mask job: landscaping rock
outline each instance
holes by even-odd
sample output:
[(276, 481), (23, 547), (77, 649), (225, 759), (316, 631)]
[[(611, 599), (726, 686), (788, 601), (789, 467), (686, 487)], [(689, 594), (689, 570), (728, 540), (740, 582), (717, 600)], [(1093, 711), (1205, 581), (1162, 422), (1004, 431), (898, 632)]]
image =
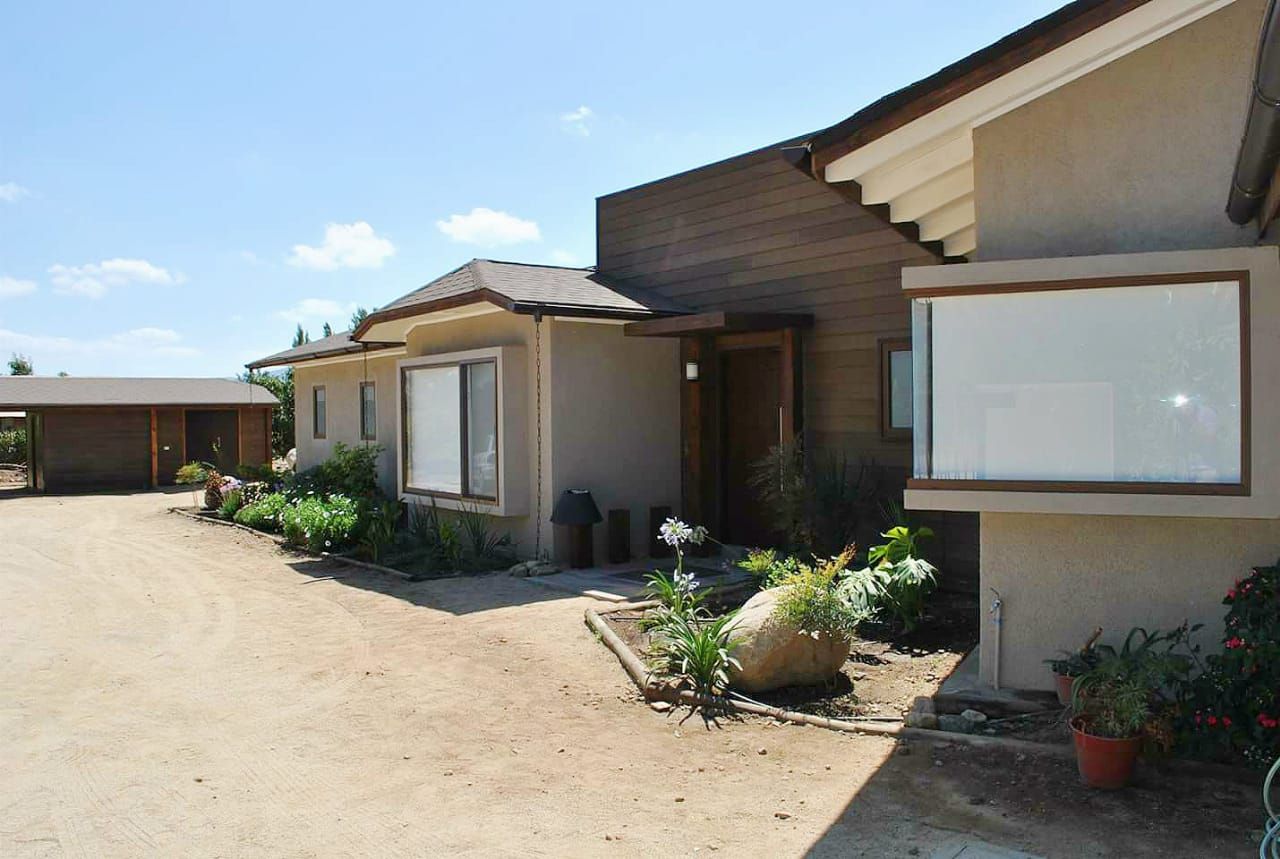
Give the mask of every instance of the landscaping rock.
[(530, 568), (529, 575), (534, 576), (541, 576), (555, 574), (561, 572), (560, 566), (552, 563), (538, 563)]
[(938, 726), (941, 730), (951, 732), (968, 734), (974, 732), (974, 723), (966, 719), (962, 715), (950, 714), (945, 714), (937, 716)]
[(913, 701), (912, 711), (916, 712), (932, 714), (936, 714), (936, 708), (934, 699), (930, 696), (917, 696)]
[(789, 686), (822, 684), (832, 680), (847, 659), (850, 651), (849, 643), (823, 635), (806, 633), (780, 621), (773, 616), (782, 589), (774, 588), (757, 593), (743, 606), (733, 627), (733, 635), (739, 644), (732, 654), (741, 666), (730, 672), (731, 684), (737, 688), (752, 692), (762, 692)]
[(966, 709), (960, 714), (961, 718), (967, 721), (971, 726), (971, 732), (982, 726), (987, 720), (987, 716), (982, 712), (972, 709)]
[(913, 711), (906, 716), (905, 723), (907, 727), (935, 730), (939, 729), (939, 718), (937, 714)]

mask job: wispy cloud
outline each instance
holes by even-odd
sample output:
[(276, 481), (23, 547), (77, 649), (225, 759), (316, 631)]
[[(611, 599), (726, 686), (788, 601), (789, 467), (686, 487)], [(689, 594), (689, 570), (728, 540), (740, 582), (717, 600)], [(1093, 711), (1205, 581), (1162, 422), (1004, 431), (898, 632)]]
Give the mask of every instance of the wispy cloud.
[(116, 258), (78, 266), (56, 264), (47, 269), (57, 293), (80, 295), (95, 299), (100, 298), (112, 287), (138, 283), (156, 285), (172, 285), (184, 282), (186, 278), (180, 273), (172, 273), (168, 270), (141, 259)]
[(467, 214), (453, 214), (446, 220), (438, 220), (435, 225), (444, 234), (456, 242), (492, 247), (540, 240), (541, 236), (538, 224), (531, 220), (522, 219), (504, 212), (476, 206)]
[(104, 337), (81, 339), (58, 336), (28, 334), (0, 328), (0, 352), (14, 351), (31, 355), (37, 359), (44, 357), (89, 357), (120, 356), (187, 357), (200, 354), (199, 350), (183, 344), (181, 334), (170, 329), (150, 327), (140, 327)]
[(314, 298), (304, 298), (293, 306), (276, 312), (276, 316), (286, 321), (302, 324), (327, 321), (335, 325), (335, 330), (345, 328), (350, 317), (357, 307), (355, 303), (343, 303), (332, 299)]
[(574, 254), (566, 250), (560, 249), (553, 249), (549, 255), (550, 259), (553, 264), (563, 266), (578, 266), (578, 257)]
[(25, 197), (29, 196), (31, 192), (26, 188), (16, 183), (10, 182), (0, 184), (0, 202), (10, 203), (14, 203)]
[(594, 113), (589, 107), (582, 105), (575, 109), (560, 115), (560, 119), (563, 129), (570, 133), (582, 136), (589, 136), (591, 132), (590, 122), (594, 117)]
[(36, 292), (37, 286), (34, 281), (19, 279), (7, 276), (0, 276), (0, 299), (16, 297)]
[(380, 268), (385, 260), (396, 252), (392, 241), (377, 235), (369, 223), (361, 221), (349, 224), (330, 223), (326, 225), (323, 243), (319, 247), (300, 244), (294, 245), (288, 263), (298, 267), (324, 271), (330, 271), (342, 268)]

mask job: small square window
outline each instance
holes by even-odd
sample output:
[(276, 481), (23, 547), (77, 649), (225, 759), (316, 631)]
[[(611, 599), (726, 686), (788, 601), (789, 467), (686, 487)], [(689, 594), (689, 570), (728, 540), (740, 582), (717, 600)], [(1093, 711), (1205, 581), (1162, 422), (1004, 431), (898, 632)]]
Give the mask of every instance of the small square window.
[(360, 415), (361, 439), (365, 441), (377, 440), (377, 432), (376, 386), (374, 382), (360, 382)]
[(881, 431), (885, 438), (910, 439), (913, 425), (913, 365), (910, 339), (881, 341), (880, 357), (881, 365)]

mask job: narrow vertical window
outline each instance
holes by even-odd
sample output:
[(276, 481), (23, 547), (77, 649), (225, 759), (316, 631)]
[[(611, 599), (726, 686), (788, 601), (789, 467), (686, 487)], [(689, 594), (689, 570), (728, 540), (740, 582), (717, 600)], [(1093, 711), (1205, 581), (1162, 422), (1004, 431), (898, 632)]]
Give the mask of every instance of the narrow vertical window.
[(913, 369), (911, 343), (908, 339), (882, 341), (880, 353), (881, 369), (881, 431), (885, 438), (910, 438), (913, 425)]
[(360, 417), (361, 439), (365, 441), (376, 440), (377, 434), (376, 391), (375, 382), (360, 382)]
[(317, 439), (324, 439), (326, 435), (326, 390), (324, 386), (314, 386), (313, 391), (313, 437)]

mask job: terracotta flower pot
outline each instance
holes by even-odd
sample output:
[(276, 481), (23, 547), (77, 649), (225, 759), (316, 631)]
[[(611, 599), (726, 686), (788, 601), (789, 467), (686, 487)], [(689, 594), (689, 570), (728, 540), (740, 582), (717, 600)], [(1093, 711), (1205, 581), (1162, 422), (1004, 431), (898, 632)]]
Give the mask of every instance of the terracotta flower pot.
[(1070, 706), (1072, 697), (1072, 693), (1074, 678), (1070, 676), (1066, 675), (1055, 674), (1055, 687), (1059, 703), (1064, 706)]
[(1074, 740), (1079, 774), (1083, 783), (1091, 787), (1107, 790), (1115, 790), (1124, 787), (1131, 779), (1142, 744), (1141, 736), (1119, 739), (1100, 737), (1087, 733), (1081, 720), (1078, 716), (1070, 721)]

